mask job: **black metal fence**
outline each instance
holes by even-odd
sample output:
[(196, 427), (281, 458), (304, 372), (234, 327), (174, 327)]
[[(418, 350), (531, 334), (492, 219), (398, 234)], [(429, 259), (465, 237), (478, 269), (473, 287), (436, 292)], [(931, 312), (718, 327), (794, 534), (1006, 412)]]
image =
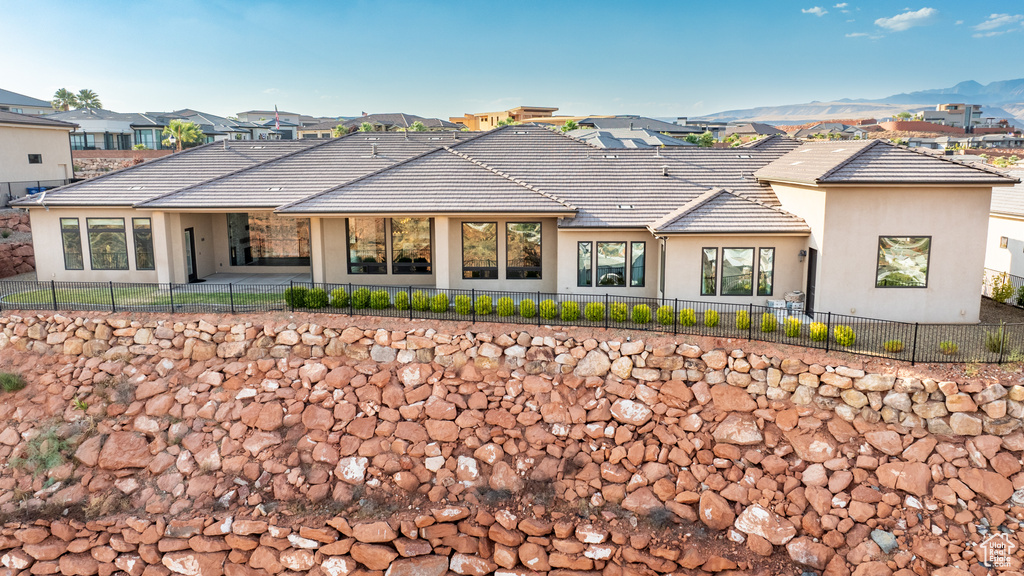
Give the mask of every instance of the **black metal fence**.
[(23, 197), (29, 194), (37, 194), (46, 190), (62, 186), (77, 180), (75, 179), (55, 179), (51, 180), (18, 181), (6, 182), (0, 182), (0, 207), (7, 207), (12, 200)]
[(99, 283), (0, 281), (0, 310), (59, 310), (213, 313), (301, 311), (452, 321), (491, 322), (527, 325), (553, 325), (648, 331), (670, 334), (747, 339), (914, 362), (1024, 362), (1024, 324), (924, 324), (899, 322), (819, 312), (810, 316), (798, 311), (752, 305), (605, 295), (584, 295), (537, 292), (440, 289), (430, 287), (303, 283), (287, 285)]
[(1024, 309), (1024, 277), (1014, 275), (1004, 272), (986, 269), (983, 285), (983, 294), (998, 302), (1007, 304)]

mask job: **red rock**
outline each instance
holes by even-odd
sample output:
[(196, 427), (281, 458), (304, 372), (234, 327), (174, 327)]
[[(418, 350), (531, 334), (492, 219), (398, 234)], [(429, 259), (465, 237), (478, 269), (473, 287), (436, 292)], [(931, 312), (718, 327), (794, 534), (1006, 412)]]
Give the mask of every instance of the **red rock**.
[(454, 442), (458, 440), (459, 432), (459, 427), (454, 421), (440, 420), (427, 420), (425, 423), (426, 430), (430, 438), (439, 442)]
[(265, 570), (270, 573), (275, 574), (283, 570), (283, 566), (278, 559), (278, 552), (270, 547), (260, 545), (254, 550), (251, 555), (248, 563), (250, 567)]
[(927, 464), (920, 462), (890, 462), (878, 467), (876, 471), (880, 484), (889, 488), (903, 490), (919, 496), (924, 496), (928, 494), (931, 480), (931, 473)]
[(185, 576), (220, 576), (224, 574), (224, 564), (227, 554), (223, 552), (207, 554), (203, 554), (192, 551), (169, 552), (161, 558), (162, 564), (175, 574), (181, 574)]
[(59, 566), (61, 573), (65, 576), (93, 576), (99, 572), (99, 562), (88, 553), (80, 553), (78, 554), (68, 554), (62, 555), (59, 559)]
[(524, 486), (524, 481), (514, 469), (510, 465), (503, 461), (499, 461), (494, 466), (489, 481), (490, 488), (494, 490), (506, 490), (515, 493), (521, 492)]
[(715, 441), (729, 444), (742, 445), (749, 445), (760, 444), (763, 440), (763, 436), (758, 428), (753, 415), (732, 413), (716, 427), (712, 435)]
[(333, 412), (315, 405), (309, 405), (303, 410), (302, 420), (303, 424), (307, 429), (329, 431), (334, 425), (334, 419)]
[(994, 504), (1002, 504), (1014, 493), (1014, 487), (1012, 482), (997, 473), (986, 470), (982, 470), (975, 468), (961, 468), (958, 473), (958, 478), (975, 492), (985, 497)]
[(15, 531), (14, 536), (21, 542), (25, 544), (38, 544), (47, 538), (50, 534), (48, 530), (40, 526), (33, 526), (21, 529)]
[(641, 487), (628, 495), (621, 503), (622, 508), (641, 515), (649, 515), (653, 510), (663, 508), (664, 506), (660, 499), (658, 499), (650, 488), (646, 487)]
[(768, 557), (772, 555), (774, 551), (772, 544), (763, 538), (755, 534), (749, 534), (747, 537), (747, 545), (748, 549), (757, 554), (764, 557)]
[(381, 521), (377, 522), (357, 524), (352, 527), (352, 535), (357, 541), (365, 543), (380, 543), (393, 541), (397, 535), (387, 522)]
[(385, 576), (443, 576), (448, 572), (449, 564), (448, 556), (430, 555), (396, 560), (392, 563), (385, 574)]
[(913, 547), (913, 552), (931, 564), (939, 567), (946, 566), (949, 562), (949, 555), (946, 547), (933, 540), (923, 539), (919, 539)]
[(738, 566), (735, 562), (718, 555), (711, 555), (701, 567), (702, 570), (710, 572), (719, 572), (736, 569)]
[(268, 431), (275, 431), (283, 425), (284, 412), (280, 402), (270, 402), (262, 406), (255, 423), (255, 427), (261, 430)]
[(735, 529), (748, 534), (755, 534), (764, 538), (774, 545), (783, 545), (790, 541), (796, 534), (796, 527), (787, 519), (765, 508), (758, 504), (747, 507), (735, 521)]
[(464, 576), (484, 576), (494, 571), (498, 566), (492, 562), (477, 556), (473, 556), (460, 553), (455, 553), (451, 558), (449, 567), (451, 571)]
[(611, 414), (614, 419), (624, 424), (628, 424), (636, 426), (641, 426), (647, 422), (653, 415), (653, 411), (642, 403), (627, 399), (618, 399), (611, 405)]
[(551, 569), (545, 549), (541, 546), (531, 542), (527, 542), (520, 546), (518, 550), (518, 556), (523, 565), (532, 570), (539, 572), (545, 572)]
[(43, 561), (54, 560), (63, 554), (68, 550), (68, 543), (60, 539), (53, 537), (49, 537), (41, 542), (34, 544), (24, 544), (21, 549), (38, 561)]
[(98, 457), (98, 467), (109, 470), (119, 470), (129, 468), (145, 468), (153, 458), (149, 448), (149, 443), (144, 436), (133, 432), (116, 431), (110, 434), (103, 446)]
[(705, 490), (701, 495), (699, 503), (699, 510), (698, 515), (701, 521), (711, 529), (720, 531), (729, 528), (733, 523), (735, 519), (735, 514), (732, 507), (727, 500), (712, 490)]
[(282, 552), (279, 557), (279, 562), (286, 568), (293, 571), (302, 572), (310, 570), (314, 564), (314, 555), (310, 550), (302, 549), (289, 549)]
[(357, 561), (372, 570), (384, 570), (398, 557), (398, 553), (390, 547), (372, 544), (357, 543), (352, 546), (350, 554)]
[(859, 564), (853, 573), (853, 576), (892, 576), (892, 571), (884, 562), (871, 561)]
[(900, 454), (903, 450), (902, 442), (900, 435), (893, 431), (889, 430), (873, 431), (864, 434), (864, 438), (873, 446), (882, 452), (888, 455), (893, 456)]
[(785, 546), (792, 560), (800, 564), (812, 567), (818, 570), (824, 570), (832, 556), (834, 552), (830, 547), (815, 542), (811, 539), (807, 537), (800, 537), (792, 540)]
[(720, 411), (727, 412), (752, 412), (757, 409), (757, 403), (744, 388), (729, 385), (724, 383), (713, 386), (710, 391), (715, 408)]

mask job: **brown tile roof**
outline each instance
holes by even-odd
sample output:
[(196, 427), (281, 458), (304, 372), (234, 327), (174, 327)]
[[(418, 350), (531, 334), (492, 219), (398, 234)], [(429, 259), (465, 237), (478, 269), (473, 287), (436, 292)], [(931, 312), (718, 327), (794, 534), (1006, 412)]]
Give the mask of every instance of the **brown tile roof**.
[(34, 125), (52, 127), (61, 127), (69, 129), (78, 128), (77, 124), (51, 118), (41, 115), (29, 115), (5, 111), (0, 111), (0, 123), (7, 124), (15, 124)]
[(648, 229), (655, 233), (675, 234), (742, 233), (769, 234), (810, 234), (810, 228), (801, 218), (777, 208), (735, 194), (728, 190), (712, 189), (684, 205), (649, 224)]

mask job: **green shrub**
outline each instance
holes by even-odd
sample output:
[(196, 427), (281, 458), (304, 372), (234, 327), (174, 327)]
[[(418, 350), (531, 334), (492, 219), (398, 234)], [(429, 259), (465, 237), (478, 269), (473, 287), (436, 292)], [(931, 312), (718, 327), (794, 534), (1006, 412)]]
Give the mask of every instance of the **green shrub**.
[(856, 340), (856, 335), (854, 331), (851, 327), (844, 325), (839, 325), (833, 328), (833, 339), (839, 346), (848, 347), (853, 346)]
[(992, 295), (992, 299), (999, 303), (1003, 303), (1010, 299), (1014, 294), (1014, 289), (1007, 273), (1003, 273), (994, 277), (992, 281), (992, 287), (991, 291)]
[(502, 297), (497, 300), (496, 308), (498, 316), (503, 317), (511, 316), (515, 314), (515, 307), (514, 300), (509, 297)]
[(645, 324), (651, 322), (651, 310), (649, 306), (645, 304), (634, 305), (631, 312), (632, 321), (637, 324)]
[(802, 324), (799, 319), (792, 317), (787, 317), (784, 323), (784, 332), (786, 336), (792, 338), (801, 336)]
[(818, 322), (811, 322), (809, 329), (809, 336), (812, 341), (818, 342), (822, 342), (827, 339), (828, 329), (826, 324)]
[(449, 296), (445, 293), (438, 293), (430, 299), (430, 310), (435, 313), (446, 313), (449, 309)]
[(409, 310), (411, 305), (410, 302), (410, 297), (408, 293), (404, 291), (399, 291), (395, 296), (394, 304), (396, 309), (401, 310)]
[(301, 308), (305, 306), (305, 298), (309, 288), (302, 286), (291, 286), (293, 287), (286, 288), (284, 292), (284, 298), (286, 303), (293, 308)]
[(658, 323), (663, 326), (669, 326), (674, 324), (675, 318), (675, 311), (674, 307), (667, 305), (663, 305), (658, 308), (656, 312), (656, 318)]
[(748, 311), (744, 310), (741, 310), (736, 313), (735, 320), (735, 324), (737, 329), (742, 330), (746, 330), (750, 328), (750, 317)]
[(1019, 307), (1024, 307), (1024, 284), (1017, 290), (1016, 301), (1016, 305)]
[(717, 326), (719, 323), (719, 314), (717, 310), (706, 310), (703, 315), (703, 322), (705, 326), (711, 328)]
[(341, 308), (349, 306), (349, 295), (346, 289), (338, 287), (331, 291), (330, 298), (330, 305), (335, 308)]
[(539, 309), (540, 317), (546, 320), (551, 320), (557, 317), (558, 313), (558, 307), (556, 302), (551, 299), (547, 299), (540, 302)]
[(0, 372), (0, 389), (6, 392), (14, 392), (23, 389), (26, 385), (26, 383), (22, 376), (18, 374), (9, 372)]
[(679, 316), (679, 322), (681, 326), (687, 327), (692, 326), (696, 324), (696, 313), (694, 309), (690, 308), (685, 308), (680, 311)]
[(370, 303), (371, 293), (370, 289), (363, 287), (365, 288), (359, 288), (353, 291), (351, 300), (353, 308), (358, 309), (364, 309), (368, 307)]
[(883, 349), (887, 352), (892, 353), (898, 353), (904, 351), (904, 343), (898, 339), (886, 340), (883, 345)]
[(762, 314), (760, 326), (761, 332), (766, 333), (771, 333), (775, 331), (777, 327), (778, 322), (776, 317), (770, 313), (766, 312)]
[(628, 317), (628, 307), (625, 303), (617, 302), (610, 303), (609, 315), (611, 320), (617, 322), (625, 322)]
[(524, 318), (532, 318), (536, 316), (537, 312), (536, 307), (536, 303), (531, 299), (524, 299), (520, 301), (519, 308), (519, 315)]
[(329, 299), (328, 295), (324, 289), (320, 288), (315, 288), (308, 291), (304, 298), (305, 308), (316, 309), (325, 307), (328, 305)]
[(477, 315), (484, 316), (491, 314), (493, 310), (492, 299), (489, 295), (481, 295), (476, 298), (475, 309)]
[(561, 310), (560, 315), (561, 321), (569, 323), (578, 321), (580, 317), (580, 310), (579, 303), (574, 301), (566, 301), (561, 304)]
[(470, 315), (473, 310), (473, 304), (471, 296), (463, 294), (461, 295), (457, 295), (454, 300), (454, 305), (456, 313), (463, 315)]
[(986, 349), (993, 353), (1001, 353), (1003, 350), (1005, 342), (1005, 338), (1003, 322), (1000, 322), (999, 328), (994, 332), (986, 331), (984, 341)]
[(603, 303), (591, 302), (586, 305), (584, 309), (584, 315), (589, 322), (599, 322), (604, 320), (605, 316), (605, 307)]
[(940, 341), (939, 348), (942, 354), (949, 356), (953, 355), (957, 353), (959, 348), (957, 343), (953, 341)]
[(63, 464), (72, 451), (72, 445), (59, 434), (59, 429), (55, 426), (50, 426), (27, 442), (21, 455), (10, 460), (10, 465), (15, 469), (30, 471), (36, 476)]
[(390, 295), (385, 289), (380, 289), (372, 292), (370, 296), (370, 308), (377, 310), (382, 310), (388, 308), (391, 303)]
[[(414, 310), (419, 311), (426, 311), (431, 309), (431, 298), (425, 291), (417, 290), (411, 295), (411, 305)], [(444, 307), (447, 308), (447, 301)]]

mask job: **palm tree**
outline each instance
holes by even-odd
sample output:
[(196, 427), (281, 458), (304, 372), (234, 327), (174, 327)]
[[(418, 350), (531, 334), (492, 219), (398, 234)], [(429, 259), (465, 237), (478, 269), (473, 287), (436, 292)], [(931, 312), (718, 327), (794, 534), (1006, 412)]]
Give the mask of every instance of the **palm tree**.
[(51, 105), (56, 110), (66, 111), (79, 107), (78, 99), (75, 94), (65, 88), (61, 88), (55, 92)]
[(346, 135), (348, 132), (348, 128), (345, 127), (343, 123), (340, 123), (332, 129), (332, 136), (336, 138)]
[(370, 132), (375, 131), (374, 125), (368, 122), (362, 122), (360, 126), (359, 131), (366, 132)]
[(561, 132), (566, 132), (577, 129), (579, 127), (577, 123), (573, 120), (567, 120), (561, 128)]
[(102, 108), (102, 105), (98, 96), (95, 92), (89, 89), (81, 89), (76, 97), (79, 107), (86, 108)]
[(409, 126), (408, 130), (410, 131), (421, 132), (428, 131), (427, 127), (420, 121), (415, 121)]
[(162, 134), (169, 137), (163, 140), (163, 144), (167, 146), (176, 146), (176, 150), (180, 152), (184, 146), (198, 142), (203, 138), (203, 134), (198, 126), (192, 122), (173, 119), (164, 129)]

